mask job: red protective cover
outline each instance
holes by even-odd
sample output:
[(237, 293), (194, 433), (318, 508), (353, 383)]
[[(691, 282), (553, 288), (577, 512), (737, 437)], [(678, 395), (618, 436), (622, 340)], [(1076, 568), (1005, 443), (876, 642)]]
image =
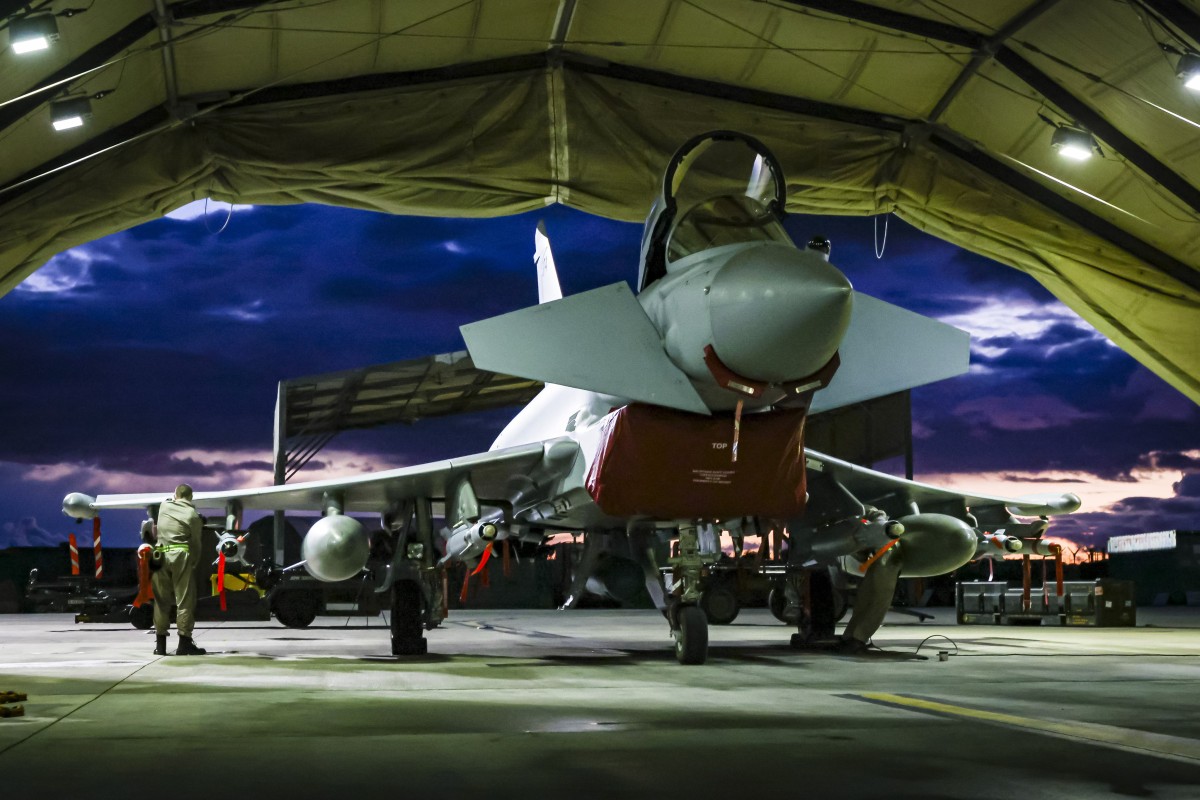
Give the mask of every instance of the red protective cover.
[(643, 515), (659, 519), (696, 518), (727, 518), (751, 515), (792, 518), (803, 514), (806, 494), (803, 438), (806, 409), (744, 414), (741, 419), (737, 462), (733, 461), (734, 416), (730, 414), (710, 417), (635, 403), (616, 412), (606, 424), (601, 444), (587, 476), (587, 488), (594, 501), (608, 515), (619, 516)]

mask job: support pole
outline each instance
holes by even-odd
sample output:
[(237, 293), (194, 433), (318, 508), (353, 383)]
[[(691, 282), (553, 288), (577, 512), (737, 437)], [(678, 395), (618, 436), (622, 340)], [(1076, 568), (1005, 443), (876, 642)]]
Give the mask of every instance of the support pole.
[(911, 390), (904, 391), (905, 403), (905, 411), (907, 419), (907, 423), (905, 435), (905, 478), (910, 481), (914, 479), (914, 461), (912, 427), (912, 415)]
[(225, 530), (230, 532), (240, 530), (243, 510), (243, 505), (240, 500), (234, 499), (226, 503)]
[(1029, 554), (1023, 554), (1022, 559), (1022, 575), (1023, 579), (1022, 606), (1022, 611), (1029, 611), (1031, 607), (1031, 560)]
[(1056, 597), (1061, 598), (1064, 593), (1064, 577), (1062, 547), (1059, 545), (1054, 545), (1055, 570), (1056, 590)]
[(431, 627), (438, 624), (449, 615), (446, 574), (446, 568), (437, 566), (438, 554), (435, 547), (435, 535), (432, 512), (432, 501), (428, 498), (420, 498), (415, 503), (414, 516), (416, 537), (421, 546), (421, 557), (419, 563), (419, 573), (421, 577), (427, 605), (424, 611), (427, 625)]
[(173, 117), (180, 119), (179, 109), (178, 84), (175, 66), (175, 57), (170, 26), (173, 20), (163, 0), (155, 0), (155, 6), (154, 19), (159, 31), (162, 57), (164, 82), (167, 97), (168, 109)]
[[(283, 485), (286, 481), (286, 467), (287, 461), (286, 446), (286, 392), (285, 383), (281, 381), (278, 385), (274, 424), (273, 451), (274, 485)], [(281, 565), (286, 563), (284, 546), (285, 534), (285, 520), (283, 511), (278, 510), (274, 512), (273, 538), (274, 562)]]

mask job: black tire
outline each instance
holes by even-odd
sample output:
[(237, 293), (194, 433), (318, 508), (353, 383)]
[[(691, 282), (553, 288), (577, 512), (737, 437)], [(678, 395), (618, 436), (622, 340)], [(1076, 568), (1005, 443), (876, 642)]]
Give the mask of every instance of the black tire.
[(320, 590), (298, 589), (281, 592), (274, 597), (270, 608), (278, 621), (285, 626), (291, 628), (306, 628), (314, 621), (320, 608), (322, 597)]
[(770, 590), (768, 597), (768, 605), (773, 616), (779, 621), (789, 626), (796, 626), (798, 622), (798, 615), (797, 610), (793, 608), (791, 612), (788, 612), (786, 594), (782, 584), (778, 584)]
[(845, 617), (849, 609), (847, 594), (844, 590), (840, 589), (835, 586), (833, 590), (833, 598), (834, 622), (841, 622)]
[(798, 631), (807, 637), (815, 639), (827, 639), (835, 636), (835, 626), (838, 616), (835, 590), (831, 573), (826, 569), (818, 569), (810, 572), (807, 577), (807, 600), (808, 620), (801, 619), (797, 625)]
[(130, 623), (136, 628), (140, 630), (147, 630), (153, 627), (153, 606), (151, 602), (146, 602), (137, 607), (131, 606), (128, 607), (128, 615)]
[(678, 627), (674, 632), (676, 657), (680, 664), (689, 665), (698, 665), (706, 662), (708, 648), (708, 628), (707, 619), (703, 610), (697, 606), (682, 606), (677, 613)]
[(700, 604), (710, 625), (728, 625), (736, 619), (740, 610), (740, 603), (736, 594), (731, 588), (723, 584), (718, 584), (706, 589), (703, 593)]
[(421, 587), (416, 581), (402, 580), (393, 583), (392, 592), (391, 646), (393, 655), (424, 655), (427, 651), (427, 642), (423, 635), (422, 606), (423, 601)]

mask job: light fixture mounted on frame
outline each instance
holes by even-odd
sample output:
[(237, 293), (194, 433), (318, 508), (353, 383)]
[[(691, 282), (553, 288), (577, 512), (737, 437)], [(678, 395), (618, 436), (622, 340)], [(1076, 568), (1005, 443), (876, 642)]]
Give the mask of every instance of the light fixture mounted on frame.
[(1177, 66), (1177, 76), (1183, 81), (1185, 88), (1196, 92), (1200, 92), (1200, 55), (1193, 53), (1187, 53), (1182, 55)]
[(56, 131), (64, 131), (83, 126), (86, 119), (90, 118), (92, 114), (90, 98), (86, 97), (75, 97), (55, 101), (50, 104), (50, 113), (52, 125)]
[(48, 49), (52, 43), (59, 38), (57, 23), (54, 16), (50, 14), (40, 14), (14, 19), (10, 22), (9, 29), (10, 47), (15, 54), (22, 55)]
[(1098, 150), (1098, 145), (1092, 134), (1084, 129), (1062, 124), (1056, 125), (1051, 142), (1052, 147), (1063, 157), (1077, 161), (1083, 161), (1092, 157)]

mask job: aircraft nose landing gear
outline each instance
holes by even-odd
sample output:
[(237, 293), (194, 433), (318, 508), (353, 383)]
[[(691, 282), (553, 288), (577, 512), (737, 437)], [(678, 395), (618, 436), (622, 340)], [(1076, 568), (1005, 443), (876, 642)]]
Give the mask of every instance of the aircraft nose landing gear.
[(699, 547), (699, 539), (696, 525), (690, 521), (679, 524), (679, 545), (678, 554), (670, 559), (670, 564), (676, 569), (679, 579), (670, 599), (667, 614), (675, 644), (675, 655), (680, 664), (691, 665), (706, 663), (708, 650), (708, 619), (700, 604), (703, 595), (701, 586), (702, 572), (705, 563), (716, 558), (716, 554), (701, 554)]

